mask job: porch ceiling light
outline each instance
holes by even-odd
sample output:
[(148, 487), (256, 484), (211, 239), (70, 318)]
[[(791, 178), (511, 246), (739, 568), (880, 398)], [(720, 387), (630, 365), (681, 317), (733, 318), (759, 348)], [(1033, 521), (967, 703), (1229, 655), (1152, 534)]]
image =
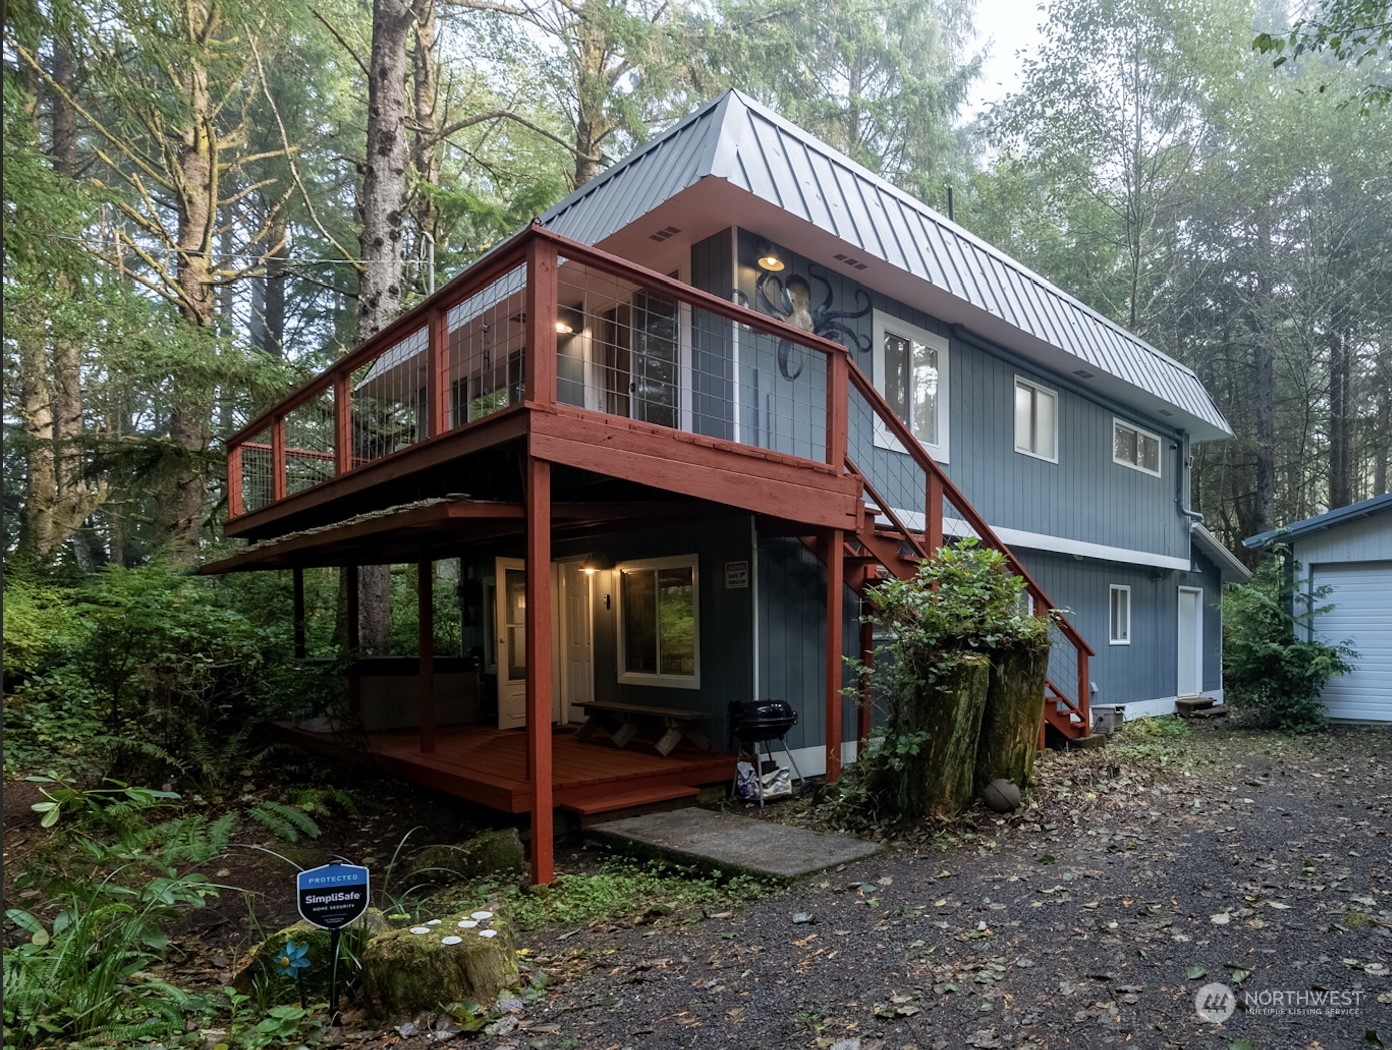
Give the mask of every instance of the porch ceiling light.
[(609, 559), (599, 555), (592, 554), (587, 555), (581, 567), (582, 571), (588, 575), (593, 575), (598, 572), (611, 568), (612, 564)]
[(760, 241), (758, 248), (758, 254), (757, 263), (760, 268), (768, 272), (780, 272), (785, 268), (785, 264), (772, 244), (766, 241)]

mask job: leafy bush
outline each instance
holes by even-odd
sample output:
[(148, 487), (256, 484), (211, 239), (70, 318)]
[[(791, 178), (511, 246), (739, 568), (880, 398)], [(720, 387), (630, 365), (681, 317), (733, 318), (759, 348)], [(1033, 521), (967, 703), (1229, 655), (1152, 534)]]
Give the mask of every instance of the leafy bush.
[(12, 692), (27, 680), (45, 670), (59, 660), (72, 641), (78, 626), (70, 588), (41, 580), (16, 578), (12, 576), (5, 583), (3, 609), (3, 670), (7, 691)]
[(1298, 575), (1298, 563), (1273, 559), (1260, 566), (1249, 583), (1229, 586), (1222, 597), (1224, 674), (1227, 700), (1254, 712), (1261, 720), (1284, 730), (1304, 732), (1322, 728), (1328, 721), (1319, 697), (1327, 682), (1352, 670), (1349, 660), (1357, 655), (1347, 641), (1332, 645), (1313, 639), (1311, 626), (1315, 617), (1331, 608), (1319, 603), (1328, 596), (1329, 588), (1297, 589), (1293, 581)]

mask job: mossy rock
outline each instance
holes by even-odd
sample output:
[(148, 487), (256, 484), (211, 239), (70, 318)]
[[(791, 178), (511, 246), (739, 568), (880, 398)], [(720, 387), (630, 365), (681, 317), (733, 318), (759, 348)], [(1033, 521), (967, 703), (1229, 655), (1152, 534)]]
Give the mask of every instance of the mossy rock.
[[(434, 923), (394, 930), (373, 938), (362, 953), (362, 986), (365, 1003), (376, 1016), (391, 1016), (435, 1009), (453, 1002), (475, 1002), (485, 1006), (518, 980), (515, 946), (510, 927), (494, 912), (488, 919), (474, 920), (469, 912), (458, 913)], [(475, 925), (461, 927), (460, 921)]]
[[(293, 997), (298, 996), (300, 982), (307, 996), (324, 996), (328, 993), (332, 971), (331, 932), (301, 920), (271, 935), (243, 958), (234, 973), (233, 984), (238, 991), (249, 994), (258, 980), (266, 987), (273, 988), (279, 985), (294, 989)], [(380, 909), (370, 908), (361, 918), (343, 929), (341, 936), (339, 971), (340, 986), (347, 976), (350, 956), (360, 955), (365, 943), (390, 928)], [(310, 965), (299, 972), (299, 981), (276, 972), (275, 961), (283, 952), (287, 943), (293, 942), (308, 948), (306, 957)]]
[(427, 879), (436, 883), (456, 882), (495, 876), (519, 878), (527, 872), (526, 854), (517, 828), (484, 831), (465, 842), (455, 845), (442, 844), (425, 847), (411, 858), (410, 876), (415, 879)]

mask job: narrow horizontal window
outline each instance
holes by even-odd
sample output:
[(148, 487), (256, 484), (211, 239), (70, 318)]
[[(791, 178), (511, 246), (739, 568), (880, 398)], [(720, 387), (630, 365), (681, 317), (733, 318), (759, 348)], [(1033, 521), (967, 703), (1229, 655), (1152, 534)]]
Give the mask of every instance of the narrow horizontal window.
[(1114, 418), (1113, 423), (1113, 462), (1157, 476), (1161, 476), (1160, 453), (1160, 438), (1154, 434)]

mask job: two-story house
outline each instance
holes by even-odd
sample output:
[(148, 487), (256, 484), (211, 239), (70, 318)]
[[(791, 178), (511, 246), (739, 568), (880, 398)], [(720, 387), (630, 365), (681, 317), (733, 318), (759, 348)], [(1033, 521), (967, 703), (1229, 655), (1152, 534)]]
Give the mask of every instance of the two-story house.
[(802, 771), (834, 778), (869, 730), (866, 713), (843, 699), (845, 660), (872, 646), (860, 603), (880, 578), (910, 573), (925, 551), (967, 534), (1008, 550), (1036, 609), (1066, 609), (1051, 660), (1047, 736), (1086, 736), (1091, 704), (1126, 705), (1130, 714), (1172, 711), (1177, 696), (1220, 694), (1218, 589), (1242, 570), (1188, 507), (1191, 447), (1230, 436), (1228, 426), (1193, 372), (770, 111), (733, 90), (618, 163), (229, 442), (229, 534), (258, 542), (207, 572), (403, 563), (458, 558), (465, 645), (482, 653), (484, 688), (473, 686), (457, 656), (431, 652), (429, 587), (421, 591), (421, 651), (392, 689), (357, 671), (353, 694), (384, 766), (499, 809), (533, 813), (534, 877), (549, 882), (552, 806), (589, 812), (687, 792), (730, 774), (730, 758), (685, 744), (660, 755), (551, 731), (583, 720), (583, 705), (601, 700), (685, 714), (688, 741), (722, 743), (730, 700), (785, 699), (800, 717), (787, 739)]

